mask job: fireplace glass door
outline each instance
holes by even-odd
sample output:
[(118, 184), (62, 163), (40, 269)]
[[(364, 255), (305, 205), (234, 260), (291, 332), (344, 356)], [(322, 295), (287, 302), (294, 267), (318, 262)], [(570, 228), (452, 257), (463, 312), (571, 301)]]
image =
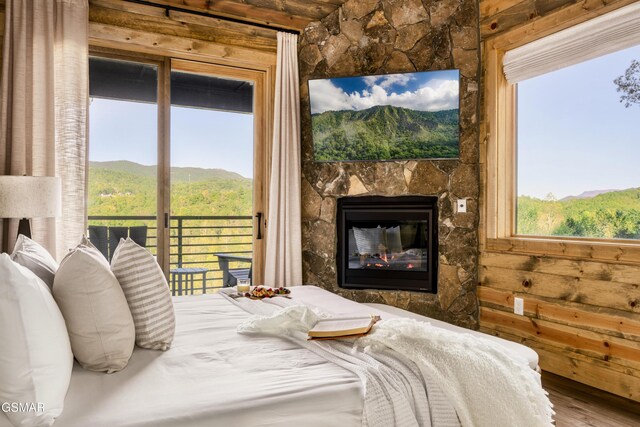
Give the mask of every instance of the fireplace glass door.
[(337, 263), (339, 268), (340, 286), (350, 288), (409, 289), (423, 291), (435, 291), (434, 274), (437, 266), (436, 211), (435, 201), (428, 197), (410, 197), (364, 197), (340, 199), (338, 205), (338, 238), (339, 246)]
[(347, 226), (349, 254), (348, 269), (360, 270), (428, 271), (428, 255), (429, 251), (427, 244), (429, 237), (429, 221), (420, 219), (395, 221), (391, 220), (364, 220), (350, 221)]

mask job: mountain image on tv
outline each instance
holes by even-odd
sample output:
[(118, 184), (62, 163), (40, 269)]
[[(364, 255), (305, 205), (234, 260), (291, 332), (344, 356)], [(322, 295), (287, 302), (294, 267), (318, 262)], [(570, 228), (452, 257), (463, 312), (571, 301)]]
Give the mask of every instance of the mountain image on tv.
[(314, 157), (316, 161), (350, 161), (365, 160), (378, 161), (412, 159), (446, 159), (459, 158), (459, 70), (437, 71), (314, 80), (309, 80)]

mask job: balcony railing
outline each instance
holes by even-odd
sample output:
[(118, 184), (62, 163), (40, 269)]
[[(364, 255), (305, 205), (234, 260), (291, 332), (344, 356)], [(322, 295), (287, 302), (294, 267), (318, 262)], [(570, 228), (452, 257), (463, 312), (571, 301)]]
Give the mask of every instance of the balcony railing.
[[(218, 261), (217, 254), (227, 254), (251, 256), (252, 252), (253, 222), (251, 216), (171, 216), (170, 221), (170, 271), (169, 280), (173, 295), (211, 293), (223, 286), (222, 273)], [(155, 216), (88, 216), (89, 225), (116, 226), (147, 226), (146, 248), (153, 254), (157, 255), (157, 225)], [(249, 268), (247, 263), (231, 262), (230, 268)]]

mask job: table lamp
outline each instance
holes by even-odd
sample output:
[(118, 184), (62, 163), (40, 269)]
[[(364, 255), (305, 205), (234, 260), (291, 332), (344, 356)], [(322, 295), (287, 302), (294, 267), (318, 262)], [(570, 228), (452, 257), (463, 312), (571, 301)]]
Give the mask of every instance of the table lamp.
[(39, 217), (56, 217), (61, 216), (61, 180), (57, 177), (9, 176), (0, 176), (0, 218), (20, 218), (18, 235), (22, 234), (31, 239), (30, 218)]

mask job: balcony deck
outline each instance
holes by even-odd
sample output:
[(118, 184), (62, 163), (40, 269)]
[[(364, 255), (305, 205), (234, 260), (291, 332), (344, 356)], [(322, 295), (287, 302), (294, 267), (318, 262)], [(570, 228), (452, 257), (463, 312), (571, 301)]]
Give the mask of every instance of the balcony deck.
[[(253, 216), (171, 216), (170, 221), (170, 267), (169, 284), (174, 295), (213, 293), (223, 287), (223, 273), (218, 262), (217, 254), (228, 254), (252, 257)], [(152, 254), (157, 255), (157, 225), (155, 216), (115, 216), (101, 215), (88, 217), (89, 225), (116, 226), (147, 226), (147, 239), (146, 246)], [(249, 268), (247, 262), (229, 262), (229, 268)], [(177, 273), (195, 269), (200, 270), (191, 275)]]

